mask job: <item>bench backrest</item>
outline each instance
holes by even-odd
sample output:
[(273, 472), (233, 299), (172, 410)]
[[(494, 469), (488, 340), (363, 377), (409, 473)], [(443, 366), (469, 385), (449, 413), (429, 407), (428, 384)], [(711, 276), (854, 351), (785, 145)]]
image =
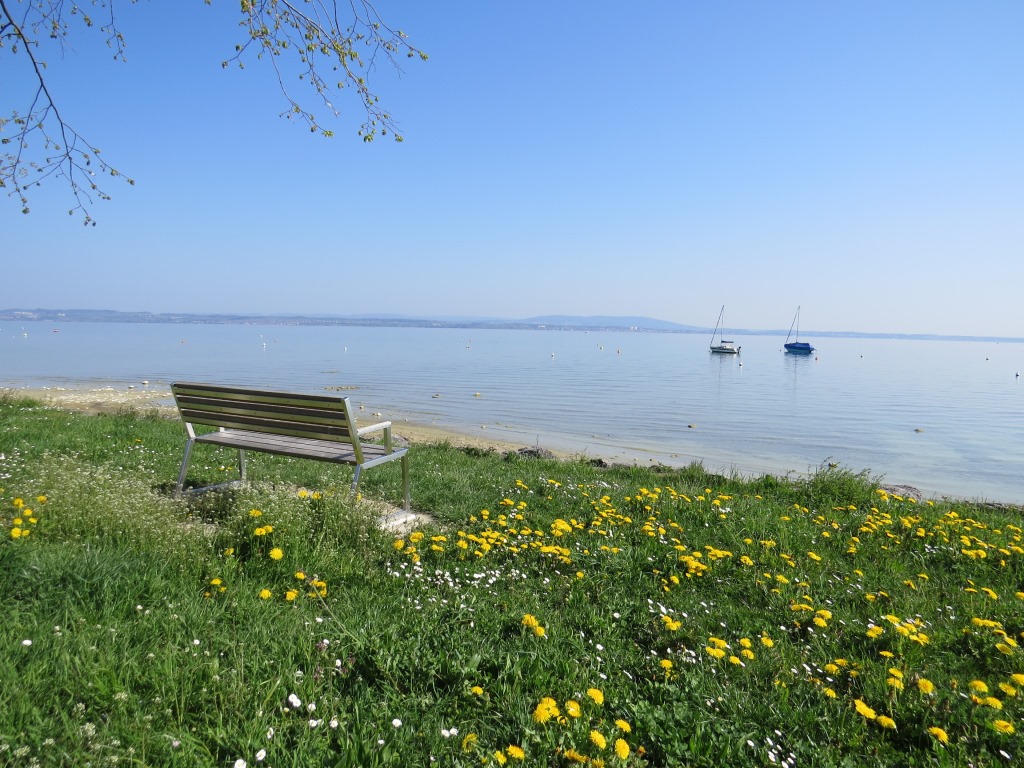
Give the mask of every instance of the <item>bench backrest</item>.
[(188, 424), (199, 424), (228, 429), (236, 429), (325, 440), (359, 446), (357, 429), (347, 397), (268, 391), (218, 385), (175, 382), (170, 387), (183, 420)]

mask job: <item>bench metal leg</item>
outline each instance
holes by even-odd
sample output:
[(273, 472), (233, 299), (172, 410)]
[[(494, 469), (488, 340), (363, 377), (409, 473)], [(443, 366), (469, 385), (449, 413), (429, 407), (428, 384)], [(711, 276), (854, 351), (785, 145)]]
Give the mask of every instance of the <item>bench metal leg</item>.
[(352, 481), (350, 494), (353, 496), (357, 493), (358, 484), (362, 468), (362, 465), (355, 465), (354, 470), (353, 481)]
[[(400, 460), (401, 468), (403, 491), (404, 511), (411, 512), (410, 474), (407, 455), (403, 455)], [(357, 464), (354, 468), (354, 474), (350, 492), (353, 497), (357, 492), (361, 472), (363, 467)]]
[(246, 461), (245, 450), (239, 448), (239, 464), (240, 480), (243, 484), (246, 480)]
[(410, 489), (410, 476), (408, 462), (408, 455), (406, 454), (400, 459), (404, 494), (404, 508), (406, 512), (409, 512), (411, 508)]
[(187, 440), (184, 455), (175, 489), (174, 496), (176, 498), (180, 497), (182, 490), (190, 458), (191, 451), (195, 441), (191, 438)]

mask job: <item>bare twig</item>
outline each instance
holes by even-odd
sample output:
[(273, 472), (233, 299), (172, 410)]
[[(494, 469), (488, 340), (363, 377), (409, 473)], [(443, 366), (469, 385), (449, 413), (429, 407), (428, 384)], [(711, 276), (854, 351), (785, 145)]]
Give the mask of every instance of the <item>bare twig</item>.
[[(353, 89), (366, 115), (357, 133), (367, 142), (389, 134), (402, 142), (396, 123), (367, 85), (367, 76), (381, 56), (401, 73), (400, 57), (426, 59), (426, 54), (409, 44), (404, 33), (385, 24), (369, 0), (241, 0), (241, 25), (246, 36), (222, 66), (243, 65), (246, 52), (253, 52), (258, 60), (268, 59), (288, 106), (280, 115), (301, 120), (313, 132), (329, 137), (335, 134), (324, 127), (315, 113), (290, 93), (292, 79), (312, 88), (333, 117), (339, 116), (330, 91)], [(43, 43), (50, 42), (67, 51), (72, 18), (90, 28), (97, 26), (81, 2), (68, 4), (65, 0), (0, 0), (0, 51), (25, 60), (33, 83), (27, 109), (0, 116), (0, 187), (19, 200), (24, 214), (30, 212), (28, 192), (52, 177), (67, 182), (75, 202), (68, 214), (82, 213), (84, 225), (96, 225), (89, 210), (94, 198), (111, 199), (97, 182), (106, 175), (135, 183), (102, 158), (100, 150), (78, 133), (65, 118), (46, 82), (46, 63), (38, 57)], [(118, 28), (114, 0), (86, 0), (93, 9), (102, 10), (106, 20), (98, 26), (117, 61), (125, 61), (125, 40)], [(351, 19), (343, 26), (338, 5), (347, 6)], [(21, 12), (17, 19), (11, 9)]]

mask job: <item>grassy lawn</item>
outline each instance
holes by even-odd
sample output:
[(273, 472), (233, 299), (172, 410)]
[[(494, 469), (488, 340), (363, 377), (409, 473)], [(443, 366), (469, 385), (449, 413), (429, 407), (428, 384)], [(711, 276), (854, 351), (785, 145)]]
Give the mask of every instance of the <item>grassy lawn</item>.
[[(185, 441), (180, 422), (131, 411), (91, 417), (5, 396), (0, 402), (0, 766), (496, 766), (1011, 765), (1021, 758), (1024, 719), (1024, 548), (1020, 510), (912, 500), (884, 492), (867, 475), (836, 467), (804, 479), (708, 475), (702, 468), (610, 467), (429, 444), (411, 449), (413, 506), (434, 516), (436, 524), (398, 536), (380, 530), (374, 506), (348, 497), (349, 471), (309, 461), (250, 454), (249, 486), (182, 501), (170, 497)], [(188, 482), (201, 485), (233, 476), (237, 454), (199, 446)], [(400, 502), (400, 470), (394, 463), (367, 471), (361, 483), (365, 497)]]

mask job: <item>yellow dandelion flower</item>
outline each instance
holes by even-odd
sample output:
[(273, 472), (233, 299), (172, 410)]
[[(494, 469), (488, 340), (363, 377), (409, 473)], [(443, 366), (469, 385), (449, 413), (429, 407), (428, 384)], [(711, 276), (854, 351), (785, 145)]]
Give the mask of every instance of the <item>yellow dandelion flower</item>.
[(765, 647), (770, 648), (774, 646), (774, 641), (769, 636), (765, 635), (760, 638), (760, 641)]
[(393, 542), (392, 547), (396, 550), (400, 551), (405, 548), (405, 541), (402, 539), (398, 539)]
[(465, 752), (472, 750), (478, 739), (477, 735), (474, 733), (468, 733), (463, 739), (461, 743), (461, 749)]
[(821, 690), (826, 697), (834, 699), (837, 698), (837, 694), (835, 690), (828, 687), (826, 687)]
[(895, 690), (900, 691), (904, 690), (904, 684), (902, 680), (896, 677), (888, 677), (886, 681), (887, 685)]
[(249, 516), (254, 518), (259, 517), (264, 513), (258, 509), (252, 509), (248, 512)]
[(999, 733), (1007, 735), (1012, 735), (1015, 731), (1013, 724), (1005, 720), (997, 720), (992, 723), (993, 728)]
[(604, 695), (602, 691), (598, 689), (594, 688), (587, 689), (587, 694), (595, 703), (599, 705), (603, 705), (604, 701)]
[(630, 754), (630, 748), (627, 742), (624, 739), (620, 738), (614, 742), (614, 750), (616, 755), (619, 759), (624, 761), (627, 760)]
[(534, 628), (538, 627), (539, 623), (538, 619), (531, 614), (525, 614), (522, 620), (522, 624), (527, 627)]
[(663, 659), (659, 662), (662, 669), (667, 671), (671, 670), (673, 666), (673, 662), (668, 659)]
[(214, 586), (218, 586), (222, 584), (222, 580), (218, 577), (211, 579), (209, 583)]
[(495, 761), (500, 765), (505, 765), (507, 762), (507, 758), (505, 754), (500, 750), (496, 750), (494, 754)]
[(269, 557), (274, 560), (279, 560), (283, 558), (283, 550), (280, 548), (273, 548), (269, 553)]
[(484, 694), (483, 688), (479, 686), (472, 686), (470, 690), (474, 695), (480, 696)]
[(592, 730), (589, 734), (590, 741), (599, 749), (604, 750), (607, 746), (607, 740), (598, 730)]
[(929, 695), (933, 694), (935, 690), (934, 682), (924, 678), (920, 678), (917, 682), (918, 689), (922, 694)]
[(298, 571), (294, 574), (296, 579), (300, 580), (305, 581), (306, 577), (305, 573), (301, 571)]
[(991, 696), (984, 698), (984, 704), (996, 710), (1002, 710), (1003, 706), (1002, 702), (998, 698)]
[(897, 729), (895, 721), (891, 718), (887, 716), (881, 715), (876, 718), (875, 722), (882, 727), (888, 729), (896, 730)]
[(505, 751), (510, 758), (520, 761), (525, 760), (525, 752), (519, 745), (509, 745)]
[(1011, 674), (1011, 680), (1018, 685), (1024, 686), (1024, 674), (1018, 674)]
[(298, 596), (299, 592), (296, 590), (288, 590), (285, 594), (285, 599), (290, 602), (294, 601)]
[(972, 680), (969, 684), (969, 688), (973, 691), (977, 693), (988, 693), (989, 689), (987, 685), (983, 681), (979, 680)]
[(546, 633), (545, 627), (541, 626), (537, 626), (533, 628), (534, 634), (538, 637), (544, 637)]
[(268, 589), (264, 588), (260, 590), (259, 595), (260, 599), (265, 600), (269, 599), (272, 595), (272, 592)]
[(615, 722), (616, 726), (624, 733), (631, 733), (631, 727), (629, 723), (621, 719), (617, 719)]
[(565, 704), (566, 713), (570, 716), (576, 718), (580, 717), (582, 713), (580, 705), (576, 700), (568, 700)]
[(946, 731), (939, 727), (930, 727), (926, 731), (942, 744), (947, 744), (949, 740), (949, 737)]
[(557, 702), (553, 699), (549, 697), (544, 697), (538, 704), (533, 714), (533, 720), (538, 723), (542, 724), (547, 722), (560, 714), (558, 709)]
[(856, 699), (854, 702), (855, 709), (861, 716), (872, 720), (876, 718), (876, 712), (861, 699)]
[(874, 639), (884, 634), (884, 628), (880, 626), (876, 625), (872, 625), (867, 629), (866, 634), (868, 638)]
[(709, 646), (705, 647), (705, 651), (710, 655), (717, 659), (721, 659), (725, 657), (726, 653), (721, 649)]

